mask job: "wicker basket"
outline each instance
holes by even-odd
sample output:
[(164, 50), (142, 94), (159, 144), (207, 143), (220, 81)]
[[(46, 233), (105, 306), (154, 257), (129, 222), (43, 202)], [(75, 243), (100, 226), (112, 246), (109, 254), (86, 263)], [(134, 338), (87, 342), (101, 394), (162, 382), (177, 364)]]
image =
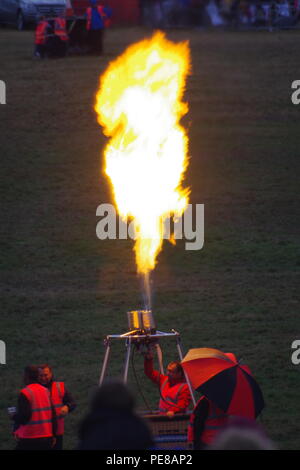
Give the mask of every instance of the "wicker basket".
[(186, 450), (191, 448), (187, 440), (187, 430), (190, 418), (190, 414), (175, 414), (173, 419), (161, 414), (155, 413), (153, 414), (145, 414), (141, 416), (146, 420), (152, 433), (156, 449), (177, 450)]

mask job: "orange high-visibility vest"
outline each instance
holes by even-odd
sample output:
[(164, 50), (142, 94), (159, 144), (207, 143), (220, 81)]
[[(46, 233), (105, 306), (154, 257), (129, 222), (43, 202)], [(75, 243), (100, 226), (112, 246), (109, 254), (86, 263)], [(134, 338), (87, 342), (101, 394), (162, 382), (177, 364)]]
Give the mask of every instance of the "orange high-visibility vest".
[[(98, 13), (99, 13), (103, 21), (105, 28), (108, 24), (107, 22), (108, 20), (108, 19), (105, 13), (104, 8), (102, 5), (98, 5), (100, 6), (97, 6)], [(87, 14), (87, 30), (89, 30), (91, 29), (92, 13), (92, 7), (88, 7), (86, 12)]]
[(54, 34), (58, 36), (62, 41), (68, 41), (68, 35), (66, 29), (66, 20), (63, 18), (58, 17), (56, 18), (55, 19), (54, 30)]
[(46, 21), (42, 21), (38, 23), (35, 32), (35, 44), (41, 45), (46, 43), (46, 31), (48, 26), (48, 22)]
[(57, 424), (57, 428), (56, 435), (63, 435), (64, 433), (64, 416), (61, 416), (60, 413), (61, 408), (64, 406), (63, 402), (63, 398), (65, 393), (65, 389), (64, 382), (53, 382), (51, 386), (51, 390), (50, 391), (52, 403), (54, 407), (56, 414)]
[(40, 438), (53, 436), (52, 423), (52, 410), (49, 391), (41, 385), (37, 384), (31, 384), (21, 390), (21, 391), (30, 403), (32, 412), (30, 420), (27, 424), (19, 426), (15, 433), (18, 438)]
[[(173, 405), (171, 404), (177, 404), (179, 394), (183, 388), (184, 387), (188, 385), (182, 382), (177, 384), (170, 387), (168, 378), (166, 378), (161, 387), (161, 394), (164, 399), (163, 401), (162, 397), (159, 402), (159, 411), (162, 412), (173, 411), (174, 409)], [(185, 411), (186, 410), (181, 411), (184, 413)]]
[[(208, 414), (201, 437), (201, 442), (208, 445), (214, 440), (216, 436), (219, 432), (227, 423), (229, 416), (222, 410), (218, 408), (208, 399), (209, 407)], [(196, 414), (192, 413), (188, 429), (188, 442), (194, 442), (194, 425), (195, 415)], [(202, 396), (198, 402), (196, 407), (200, 401), (206, 397)]]

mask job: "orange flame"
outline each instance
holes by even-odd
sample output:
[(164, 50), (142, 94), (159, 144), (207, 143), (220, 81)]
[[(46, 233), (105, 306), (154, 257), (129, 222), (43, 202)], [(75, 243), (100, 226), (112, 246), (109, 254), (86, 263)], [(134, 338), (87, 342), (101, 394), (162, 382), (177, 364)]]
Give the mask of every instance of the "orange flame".
[(181, 101), (183, 95), (186, 76), (189, 72), (190, 60), (188, 43), (184, 42), (176, 44), (166, 39), (163, 33), (157, 32), (152, 38), (141, 41), (129, 47), (123, 54), (110, 64), (100, 80), (100, 87), (96, 97), (95, 109), (98, 115), (98, 121), (105, 135), (111, 138), (105, 149), (105, 171), (111, 181), (115, 200), (119, 213), (123, 219), (133, 218), (136, 237), (135, 249), (138, 272), (147, 275), (154, 269), (157, 256), (162, 246), (164, 220), (171, 215), (175, 217), (181, 216), (188, 203), (188, 190), (181, 187), (184, 172), (187, 165), (187, 154), (188, 140), (184, 130), (179, 121), (188, 110), (187, 104)]

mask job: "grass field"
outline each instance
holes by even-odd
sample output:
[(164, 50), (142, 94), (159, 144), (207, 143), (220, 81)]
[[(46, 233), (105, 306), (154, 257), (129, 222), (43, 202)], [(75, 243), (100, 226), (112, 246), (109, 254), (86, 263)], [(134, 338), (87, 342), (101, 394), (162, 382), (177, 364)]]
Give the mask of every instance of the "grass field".
[[(185, 181), (191, 189), (191, 202), (205, 205), (205, 245), (201, 251), (185, 251), (183, 241), (174, 246), (165, 243), (153, 277), (154, 293), (154, 314), (160, 330), (169, 332), (172, 327), (180, 332), (185, 353), (190, 347), (214, 347), (235, 353), (251, 367), (264, 392), (266, 407), (261, 420), (280, 449), (300, 449), (299, 399), (300, 367), (291, 364), (291, 342), (300, 338), (299, 303), (297, 276), (299, 272), (299, 210), (298, 189), (300, 108), (291, 103), (291, 83), (299, 78), (299, 32), (226, 32), (174, 31), (167, 34), (172, 41), (190, 39), (193, 69), (187, 84), (186, 98), (191, 109), (184, 120), (190, 139), (190, 161)], [(67, 418), (65, 448), (72, 449), (77, 444), (77, 425), (86, 412), (91, 391), (97, 382), (103, 358), (103, 338), (106, 334), (121, 333), (127, 330), (126, 312), (141, 306), (140, 284), (136, 274), (131, 241), (101, 241), (96, 238), (96, 207), (103, 202), (111, 202), (110, 188), (101, 171), (101, 154), (105, 141), (92, 110), (99, 77), (109, 62), (129, 44), (149, 35), (149, 30), (137, 29), (115, 29), (107, 32), (104, 57), (69, 57), (64, 60), (34, 61), (32, 57), (33, 31), (0, 30), (0, 78), (7, 84), (7, 104), (0, 107), (1, 179), (1, 298), (0, 339), (6, 342), (8, 365), (0, 365), (0, 449), (14, 448), (6, 408), (15, 404), (24, 366), (31, 363), (49, 362), (54, 366), (57, 378), (64, 380), (78, 402), (78, 409)], [(135, 354), (134, 363), (140, 386), (152, 407), (156, 407), (158, 392), (143, 377), (141, 357)], [(119, 375), (124, 357), (123, 346), (114, 345), (110, 368), (111, 375)], [(177, 355), (175, 345), (169, 340), (162, 344), (166, 362)], [(145, 407), (131, 369), (130, 381), (141, 409)]]

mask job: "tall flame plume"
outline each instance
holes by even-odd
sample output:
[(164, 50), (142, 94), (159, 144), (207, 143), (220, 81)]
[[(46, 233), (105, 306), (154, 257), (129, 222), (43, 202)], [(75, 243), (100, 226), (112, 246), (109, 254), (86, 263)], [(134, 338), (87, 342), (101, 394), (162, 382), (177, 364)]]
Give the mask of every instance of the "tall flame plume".
[(105, 173), (110, 179), (118, 212), (124, 220), (133, 219), (136, 237), (134, 248), (138, 273), (148, 276), (155, 266), (157, 256), (162, 247), (164, 219), (171, 216), (180, 217), (188, 204), (188, 190), (181, 187), (187, 164), (188, 139), (184, 129), (179, 122), (188, 110), (187, 104), (182, 101), (186, 79), (190, 66), (190, 56), (188, 42), (174, 43), (166, 39), (163, 33), (157, 32), (153, 37), (132, 45), (119, 57), (109, 65), (100, 80), (100, 87), (96, 97), (95, 109), (98, 115), (98, 122), (103, 128), (103, 132), (110, 139), (104, 151), (105, 161)]

